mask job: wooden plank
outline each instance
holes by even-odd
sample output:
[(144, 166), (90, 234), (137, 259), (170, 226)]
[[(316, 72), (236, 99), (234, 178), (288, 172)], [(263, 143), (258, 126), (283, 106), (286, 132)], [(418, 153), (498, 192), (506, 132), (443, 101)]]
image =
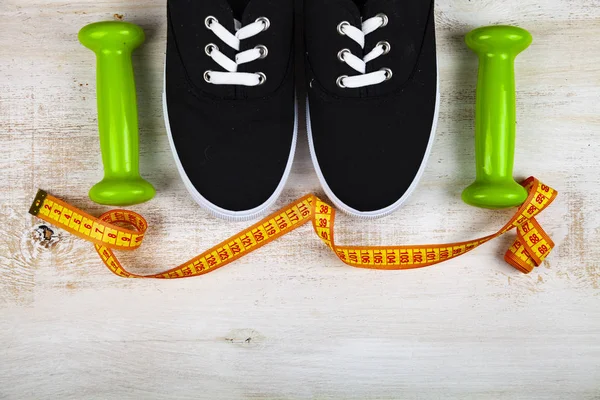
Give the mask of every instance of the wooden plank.
[[(26, 214), (37, 188), (42, 188), (97, 216), (108, 209), (90, 202), (86, 191), (102, 177), (96, 122), (94, 55), (77, 42), (77, 29), (88, 23), (117, 16), (144, 26), (149, 40), (134, 56), (139, 101), (142, 174), (159, 189), (156, 200), (131, 208), (145, 216), (151, 225), (142, 249), (121, 258), (135, 272), (157, 271), (180, 263), (246, 227), (245, 223), (227, 223), (210, 217), (193, 202), (179, 179), (164, 130), (161, 101), (166, 22), (164, 1), (4, 1), (0, 11), (0, 171), (0, 383), (0, 398), (333, 399), (395, 398), (598, 399), (600, 395), (600, 227), (600, 112), (600, 1), (437, 1), (437, 25), (442, 102), (435, 146), (421, 184), (406, 205), (396, 214), (378, 221), (360, 221), (340, 215), (337, 230), (339, 243), (400, 244), (455, 241), (493, 232), (511, 216), (509, 211), (476, 210), (461, 203), (460, 192), (474, 178), (473, 121), (477, 61), (461, 41), (465, 33), (476, 26), (497, 22), (517, 24), (531, 30), (535, 43), (517, 59), (518, 131), (515, 174), (523, 178), (532, 174), (560, 191), (559, 198), (539, 220), (557, 244), (557, 250), (532, 275), (520, 275), (501, 260), (511, 238), (501, 238), (464, 257), (433, 268), (398, 273), (355, 270), (341, 264), (306, 227), (217, 272), (197, 279), (172, 282), (119, 280), (103, 266), (90, 245), (59, 230), (45, 244), (38, 239), (42, 222)], [(308, 192), (322, 193), (312, 169), (303, 130), (290, 182), (277, 205), (281, 206)]]

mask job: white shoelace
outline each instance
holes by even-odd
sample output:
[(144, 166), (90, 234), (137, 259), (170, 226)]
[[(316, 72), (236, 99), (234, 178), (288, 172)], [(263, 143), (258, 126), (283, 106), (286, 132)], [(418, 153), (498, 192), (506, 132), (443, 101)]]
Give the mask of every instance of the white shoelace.
[[(213, 71), (211, 70), (205, 71), (204, 76), (205, 81), (212, 84), (221, 85), (232, 85), (255, 86), (263, 84), (267, 79), (265, 74), (261, 72), (252, 73), (242, 72), (238, 72), (238, 66), (247, 63), (267, 57), (268, 51), (267, 47), (259, 45), (251, 49), (236, 54), (235, 61), (232, 60), (220, 51), (217, 45), (210, 43), (205, 48), (206, 54), (228, 72)], [(270, 22), (266, 17), (260, 17), (254, 22), (244, 27), (241, 27), (241, 22), (235, 20), (235, 34), (230, 33), (223, 25), (221, 25), (215, 17), (210, 16), (205, 19), (205, 26), (210, 30), (220, 39), (234, 50), (239, 51), (241, 41), (255, 36), (269, 28)]]
[[(338, 54), (338, 59), (347, 64), (362, 75), (351, 76), (343, 75), (337, 78), (337, 85), (342, 88), (357, 88), (379, 84), (392, 78), (392, 69), (386, 68), (366, 74), (367, 63), (389, 52), (392, 48), (388, 42), (382, 41), (377, 44), (372, 51), (365, 55), (362, 59), (352, 54), (349, 49), (342, 49)], [(388, 24), (388, 17), (384, 14), (379, 14), (374, 17), (368, 19), (363, 22), (360, 30), (346, 21), (340, 23), (337, 28), (339, 34), (347, 36), (356, 42), (364, 49), (365, 43), (365, 36)]]

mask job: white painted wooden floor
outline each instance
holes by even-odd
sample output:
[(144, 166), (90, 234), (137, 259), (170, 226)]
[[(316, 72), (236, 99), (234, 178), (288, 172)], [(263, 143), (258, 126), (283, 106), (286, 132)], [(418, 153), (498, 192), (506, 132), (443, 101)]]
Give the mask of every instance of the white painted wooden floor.
[[(153, 272), (177, 265), (246, 226), (212, 219), (193, 202), (179, 178), (165, 135), (161, 107), (162, 69), (166, 27), (164, 1), (124, 1), (0, 0), (0, 399), (600, 399), (600, 0), (438, 0), (436, 13), (442, 94), (441, 117), (432, 156), (421, 184), (406, 206), (389, 218), (364, 223), (341, 215), (337, 223), (339, 243), (408, 244), (462, 240), (494, 232), (510, 217), (510, 211), (479, 210), (462, 204), (459, 192), (474, 179), (473, 116), (477, 61), (461, 40), (474, 27), (494, 23), (517, 24), (531, 31), (535, 42), (517, 60), (518, 128), (515, 173), (518, 178), (534, 175), (560, 191), (560, 197), (539, 219), (558, 246), (550, 258), (530, 275), (523, 275), (505, 264), (501, 257), (512, 238), (501, 238), (463, 257), (429, 269), (399, 272), (377, 272), (346, 268), (306, 227), (224, 269), (196, 279), (168, 282), (118, 279), (103, 266), (90, 245), (63, 232), (44, 248), (33, 231), (40, 222), (26, 213), (37, 188), (42, 188), (96, 215), (108, 209), (90, 202), (86, 191), (102, 177), (96, 122), (94, 58), (76, 39), (77, 31), (87, 23), (114, 18), (115, 13), (144, 27), (149, 40), (134, 56), (139, 97), (142, 172), (158, 189), (156, 200), (132, 208), (146, 216), (151, 226), (143, 249), (122, 258), (135, 272)], [(278, 207), (308, 192), (322, 193), (312, 169), (303, 132), (291, 178)]]

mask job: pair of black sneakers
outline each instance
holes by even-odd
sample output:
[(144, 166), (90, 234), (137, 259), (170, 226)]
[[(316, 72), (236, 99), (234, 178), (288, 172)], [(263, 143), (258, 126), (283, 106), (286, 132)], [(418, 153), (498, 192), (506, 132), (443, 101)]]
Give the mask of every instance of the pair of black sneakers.
[[(298, 133), (298, 104), (295, 93), (294, 32), (295, 17), (293, 0), (168, 0), (168, 36), (164, 99), (165, 118), (170, 142), (179, 171), (187, 188), (198, 203), (214, 215), (231, 220), (248, 220), (265, 213), (281, 193), (291, 170)], [(368, 218), (384, 216), (396, 210), (413, 190), (422, 173), (433, 141), (439, 100), (433, 0), (304, 0), (304, 20), (307, 90), (307, 128), (312, 160), (322, 186), (330, 200), (341, 210), (356, 216)]]

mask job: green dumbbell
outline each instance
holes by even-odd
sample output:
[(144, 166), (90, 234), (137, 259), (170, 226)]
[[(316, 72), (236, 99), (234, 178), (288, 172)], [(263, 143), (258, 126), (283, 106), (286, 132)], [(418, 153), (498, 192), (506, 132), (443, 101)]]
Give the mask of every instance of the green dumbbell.
[(476, 130), (475, 134), (476, 156), (476, 181), (463, 191), (462, 198), (466, 203), (474, 206), (494, 209), (520, 206), (527, 198), (527, 191), (513, 179), (513, 172), (516, 124), (516, 113), (514, 63), (516, 56), (531, 44), (532, 36), (526, 30), (511, 26), (491, 26), (475, 29), (466, 35), (466, 45), (479, 56), (479, 67), (476, 106)]
[(132, 51), (142, 44), (145, 38), (143, 30), (138, 26), (130, 23), (115, 21), (108, 21), (90, 24), (81, 29), (78, 36), (80, 42), (96, 54), (97, 64), (97, 90), (98, 124), (104, 172), (104, 179), (91, 188), (89, 195), (93, 201), (100, 204), (122, 206), (137, 204), (153, 199), (155, 192), (154, 187), (139, 175), (139, 142), (136, 91), (131, 56)]

